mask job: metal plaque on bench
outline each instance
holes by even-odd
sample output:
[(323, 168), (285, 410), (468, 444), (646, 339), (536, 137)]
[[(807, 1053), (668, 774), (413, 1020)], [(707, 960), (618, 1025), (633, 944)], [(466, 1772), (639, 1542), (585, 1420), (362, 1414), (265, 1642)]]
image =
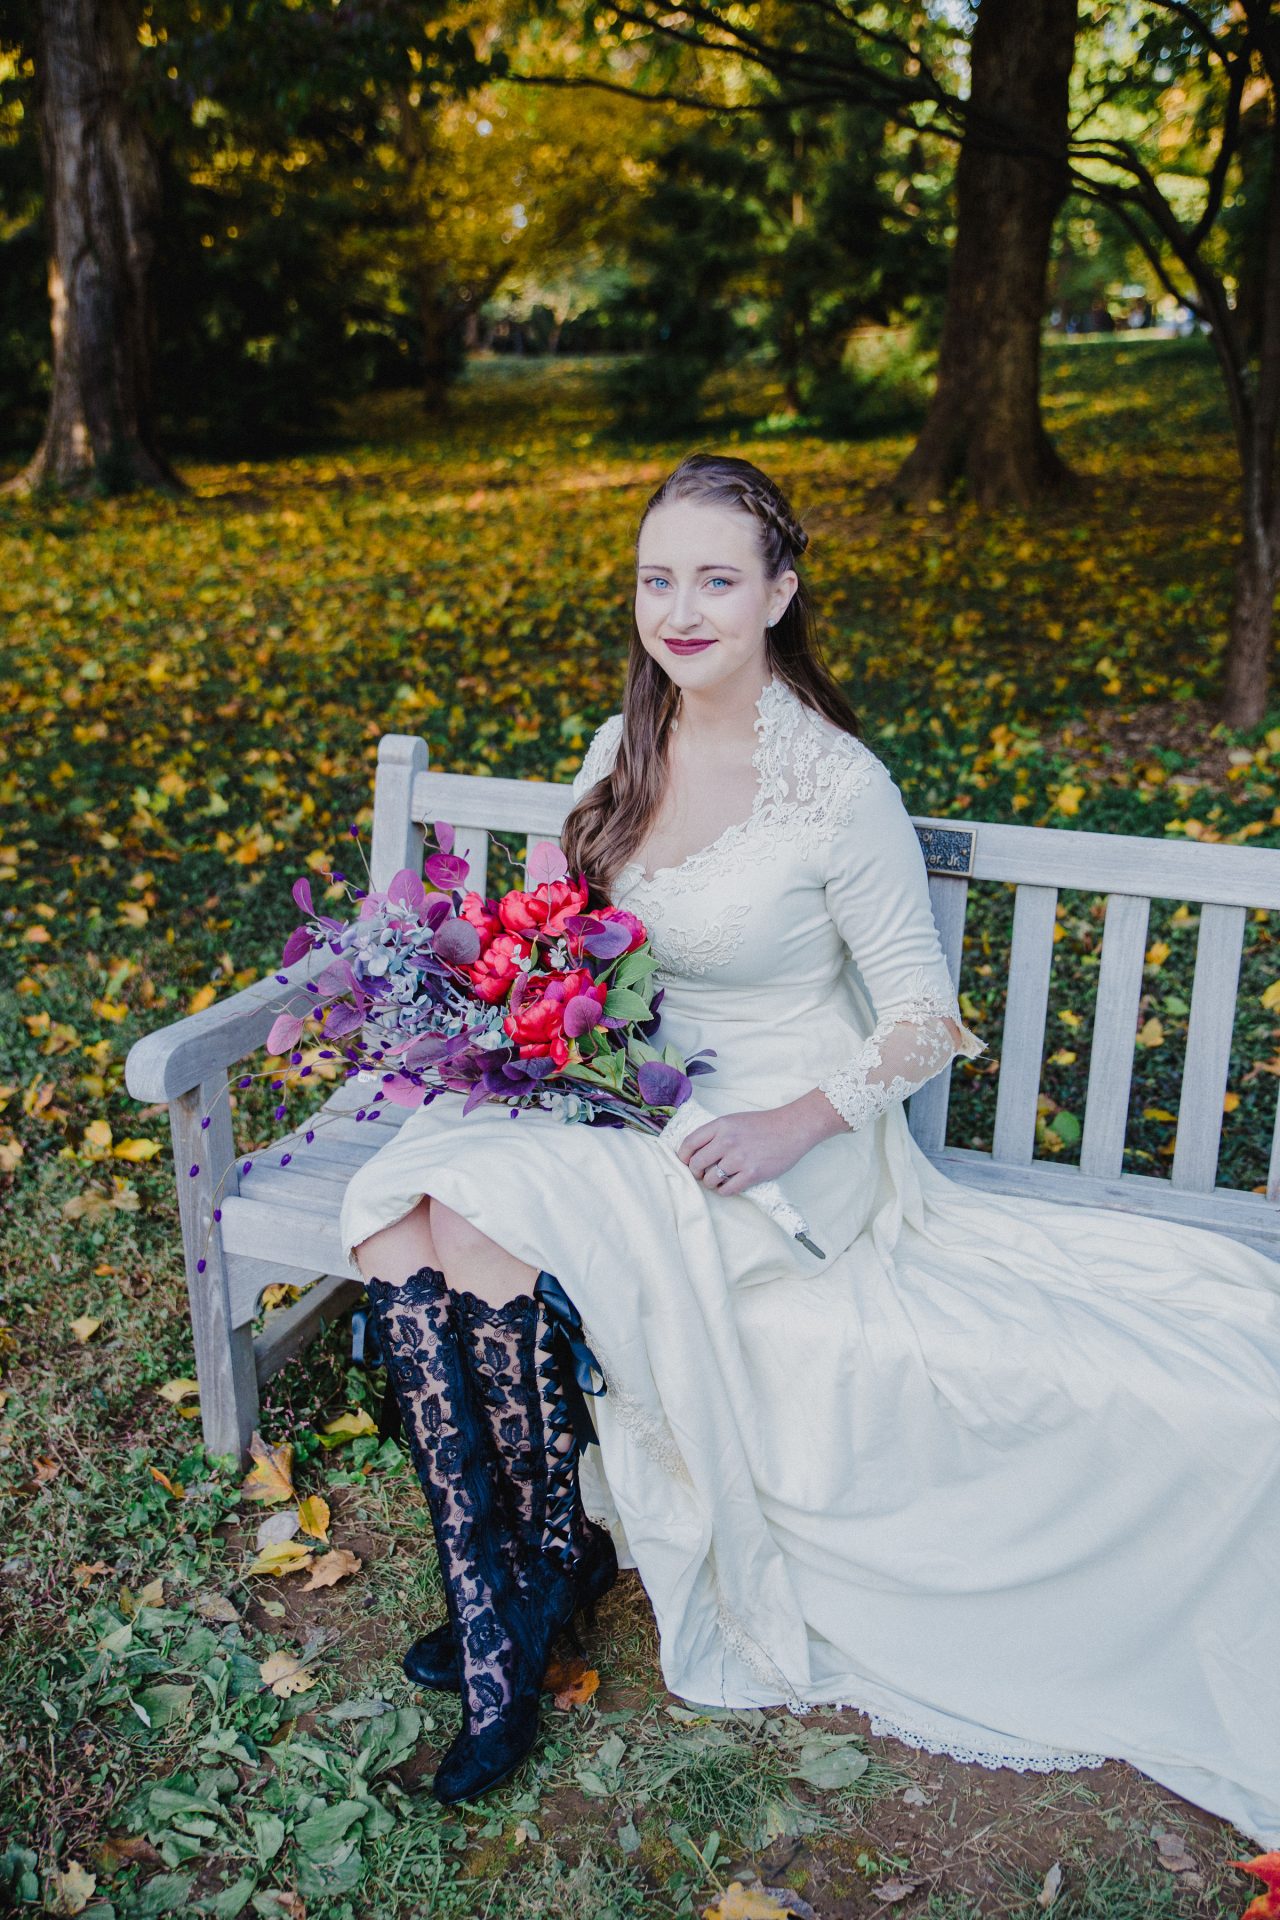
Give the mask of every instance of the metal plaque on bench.
[(977, 831), (976, 827), (946, 827), (916, 824), (916, 830), (928, 872), (966, 876), (972, 874)]

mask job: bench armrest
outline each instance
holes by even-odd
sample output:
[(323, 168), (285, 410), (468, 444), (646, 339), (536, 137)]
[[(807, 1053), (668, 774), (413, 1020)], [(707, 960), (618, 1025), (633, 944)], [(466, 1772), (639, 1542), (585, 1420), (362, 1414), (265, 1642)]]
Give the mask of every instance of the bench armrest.
[(264, 1044), (277, 1015), (292, 1003), (298, 1008), (315, 997), (299, 991), (303, 983), (321, 972), (332, 956), (314, 952), (305, 954), (290, 967), (271, 974), (198, 1013), (191, 1014), (140, 1038), (130, 1049), (125, 1066), (125, 1083), (133, 1098), (150, 1103), (169, 1102), (246, 1057)]

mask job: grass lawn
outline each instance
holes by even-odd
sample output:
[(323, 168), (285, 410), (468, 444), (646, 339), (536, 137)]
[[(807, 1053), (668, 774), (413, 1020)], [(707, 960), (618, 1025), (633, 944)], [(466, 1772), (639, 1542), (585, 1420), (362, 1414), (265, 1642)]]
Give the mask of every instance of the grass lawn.
[[(368, 826), (377, 736), (423, 732), (437, 767), (566, 781), (622, 689), (636, 518), (687, 444), (636, 445), (605, 433), (591, 364), (473, 364), (449, 424), (428, 425), (410, 394), (363, 402), (326, 447), (260, 464), (187, 463), (181, 500), (0, 503), (0, 641), (13, 724), (0, 773), (0, 1202), (0, 1742), (0, 1906), (84, 1915), (448, 1916), (662, 1917), (714, 1909), (735, 1874), (790, 1887), (824, 1920), (894, 1907), (905, 1915), (1237, 1916), (1260, 1885), (1226, 1863), (1257, 1851), (1245, 1838), (1120, 1764), (1050, 1777), (963, 1765), (871, 1736), (861, 1715), (695, 1714), (664, 1692), (651, 1616), (634, 1572), (603, 1603), (591, 1651), (599, 1689), (574, 1704), (545, 1703), (543, 1742), (516, 1778), (469, 1811), (440, 1809), (423, 1789), (457, 1722), (452, 1699), (416, 1693), (398, 1668), (405, 1641), (443, 1613), (425, 1503), (396, 1446), (320, 1430), (372, 1401), (338, 1326), (267, 1388), (263, 1436), (292, 1446), (293, 1485), (324, 1541), (360, 1561), (331, 1586), (250, 1571), (265, 1509), (240, 1499), (241, 1474), (205, 1457), (180, 1383), (192, 1372), (165, 1110), (138, 1107), (123, 1090), (123, 1058), (138, 1035), (272, 969), (294, 917), (288, 887), (299, 870), (351, 865), (348, 825)], [(1040, 519), (896, 511), (882, 489), (909, 442), (904, 435), (835, 442), (784, 430), (759, 375), (723, 381), (699, 444), (745, 454), (779, 477), (812, 535), (806, 562), (829, 657), (914, 812), (1280, 845), (1280, 706), (1248, 737), (1212, 727), (1235, 536), (1233, 465), (1213, 368), (1203, 343), (1120, 340), (1050, 349), (1045, 406), (1080, 485)], [(1197, 917), (1173, 900), (1154, 911), (1127, 1166), (1168, 1169)], [(1038, 1152), (1073, 1158), (1087, 1068), (1102, 903), (1071, 894), (1060, 905)], [(1220, 1176), (1247, 1187), (1264, 1181), (1280, 1057), (1273, 926), (1250, 917)], [(989, 1142), (1011, 901), (1005, 889), (976, 907), (964, 959), (965, 1008), (992, 1054), (957, 1069), (952, 1139)], [(264, 1081), (238, 1097), (237, 1142), (247, 1152), (277, 1131)]]

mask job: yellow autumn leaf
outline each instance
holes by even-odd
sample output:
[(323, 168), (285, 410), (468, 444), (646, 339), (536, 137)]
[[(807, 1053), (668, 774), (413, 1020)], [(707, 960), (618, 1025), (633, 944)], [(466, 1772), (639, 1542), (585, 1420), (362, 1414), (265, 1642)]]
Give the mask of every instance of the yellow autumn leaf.
[(319, 1495), (311, 1495), (298, 1505), (298, 1519), (301, 1531), (322, 1542), (327, 1542), (330, 1519), (330, 1509), (326, 1501)]
[(301, 1570), (311, 1564), (312, 1557), (308, 1548), (296, 1539), (269, 1543), (246, 1568), (246, 1573), (268, 1575), (279, 1578)]
[(46, 1910), (56, 1916), (75, 1916), (82, 1913), (96, 1889), (96, 1876), (74, 1859), (69, 1859), (65, 1868), (52, 1871), (48, 1880), (53, 1904)]
[(1240, 1105), (1240, 1095), (1233, 1091), (1225, 1091), (1223, 1099), (1223, 1113), (1233, 1113)]
[(47, 928), (37, 923), (26, 929), (23, 938), (33, 944), (44, 944), (50, 942), (51, 938)]
[(86, 1343), (99, 1328), (102, 1323), (101, 1319), (93, 1316), (82, 1316), (70, 1322), (70, 1328), (76, 1341), (81, 1344)]
[(344, 1548), (331, 1551), (315, 1559), (312, 1564), (312, 1574), (301, 1590), (308, 1591), (329, 1586), (361, 1569), (362, 1560), (350, 1550)]
[(103, 998), (96, 998), (91, 1003), (92, 1011), (103, 1019), (114, 1022), (122, 1021), (128, 1017), (129, 1009), (126, 1005)]
[(163, 1384), (156, 1389), (159, 1395), (172, 1404), (176, 1405), (184, 1399), (199, 1393), (199, 1384), (197, 1380), (189, 1378), (177, 1378)]
[(1069, 1065), (1074, 1064), (1078, 1057), (1075, 1051), (1068, 1049), (1060, 1049), (1048, 1056), (1049, 1063), (1057, 1065)]
[(274, 1653), (261, 1663), (259, 1669), (263, 1682), (269, 1685), (273, 1694), (282, 1697), (308, 1690), (315, 1685), (314, 1676), (307, 1672), (299, 1656), (281, 1650)]
[(112, 1156), (133, 1163), (148, 1162), (161, 1152), (160, 1142), (143, 1138), (126, 1138), (115, 1145)]
[(703, 1909), (704, 1920), (785, 1920), (797, 1910), (787, 1903), (785, 1893), (779, 1890), (779, 1897), (775, 1897), (775, 1892), (762, 1886), (750, 1887), (734, 1879), (713, 1904)]
[(327, 1424), (319, 1433), (321, 1444), (328, 1448), (333, 1448), (362, 1435), (377, 1433), (377, 1426), (366, 1410), (361, 1409), (357, 1411), (346, 1412)]
[(1080, 801), (1085, 797), (1087, 790), (1083, 785), (1068, 782), (1058, 790), (1055, 802), (1056, 810), (1068, 815), (1076, 815)]
[(1136, 1036), (1136, 1044), (1148, 1048), (1153, 1048), (1162, 1044), (1165, 1036), (1161, 1020), (1154, 1015), (1146, 1020)]
[(1154, 1106), (1143, 1108), (1143, 1118), (1169, 1124), (1176, 1123), (1177, 1116), (1172, 1112), (1164, 1108)]
[(293, 1443), (285, 1442), (274, 1448), (267, 1446), (256, 1429), (250, 1440), (250, 1453), (255, 1463), (242, 1484), (241, 1497), (269, 1504), (295, 1500), (296, 1496), (292, 1481)]
[(112, 1147), (112, 1129), (106, 1120), (99, 1118), (90, 1122), (83, 1134), (80, 1151), (85, 1158), (98, 1159), (109, 1153)]
[(1280, 1008), (1280, 979), (1276, 979), (1266, 988), (1260, 997), (1261, 1003), (1266, 1010), (1275, 1011)]
[(1081, 1026), (1081, 1016), (1069, 1009), (1060, 1010), (1057, 1016), (1062, 1023), (1073, 1029)]
[(173, 1480), (159, 1469), (152, 1465), (149, 1470), (153, 1478), (175, 1499), (182, 1499), (186, 1493), (182, 1482)]
[(1169, 944), (1163, 941), (1155, 941), (1147, 950), (1145, 956), (1145, 963), (1156, 968), (1161, 967), (1171, 951)]
[(207, 983), (196, 991), (190, 998), (187, 1005), (188, 1015), (203, 1011), (215, 1002), (217, 998), (217, 988), (212, 984)]

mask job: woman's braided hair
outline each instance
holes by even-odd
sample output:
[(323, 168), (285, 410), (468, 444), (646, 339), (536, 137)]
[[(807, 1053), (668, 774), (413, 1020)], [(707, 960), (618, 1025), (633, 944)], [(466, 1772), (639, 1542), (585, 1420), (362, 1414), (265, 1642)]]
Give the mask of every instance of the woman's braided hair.
[[(606, 902), (613, 879), (642, 842), (663, 798), (667, 775), (665, 754), (680, 691), (659, 661), (647, 652), (633, 618), (622, 713), (622, 733), (610, 773), (586, 791), (565, 819), (560, 842), (571, 868), (581, 870), (588, 880), (591, 907)], [(772, 582), (797, 563), (810, 541), (781, 488), (754, 463), (732, 456), (693, 452), (681, 460), (648, 500), (637, 529), (637, 558), (640, 529), (657, 506), (685, 503), (743, 510), (755, 520), (765, 573)], [(768, 668), (807, 704), (845, 731), (861, 738), (862, 726), (843, 689), (822, 658), (806, 582), (797, 572), (797, 586), (780, 617), (763, 635)]]

